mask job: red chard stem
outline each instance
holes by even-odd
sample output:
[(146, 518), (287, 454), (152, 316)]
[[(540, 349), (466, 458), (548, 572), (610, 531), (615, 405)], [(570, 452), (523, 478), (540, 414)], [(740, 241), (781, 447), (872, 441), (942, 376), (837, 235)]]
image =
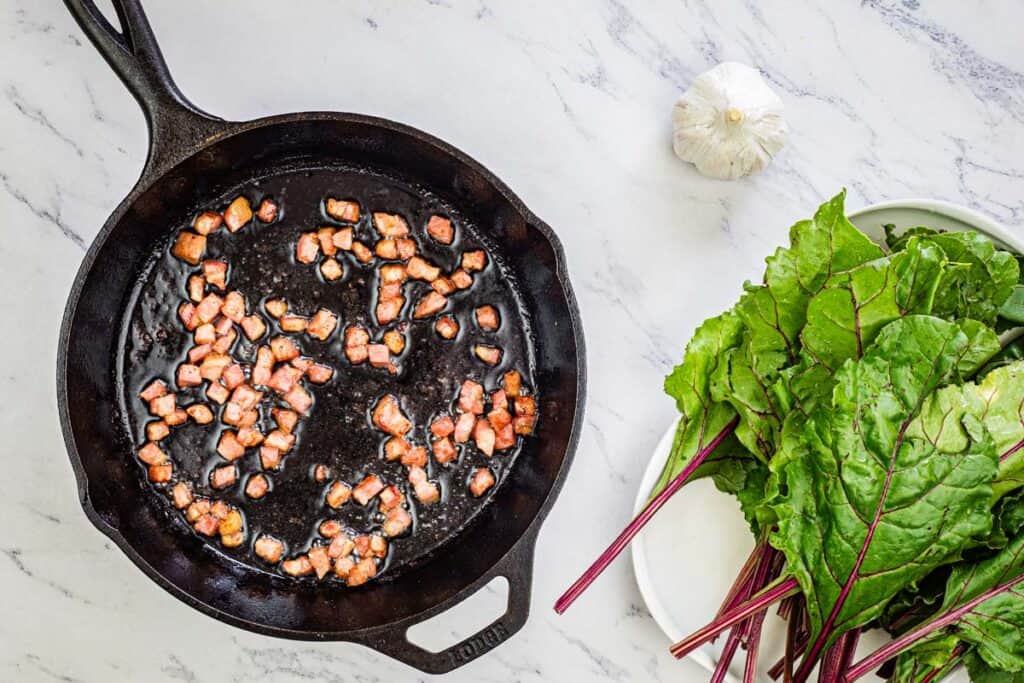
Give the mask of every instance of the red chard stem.
[(651, 499), (641, 512), (568, 590), (556, 602), (554, 608), (557, 614), (562, 614), (579, 597), (621, 552), (655, 514), (687, 481), (710, 454), (734, 431), (738, 424), (740, 417), (735, 417), (703, 448), (697, 452), (680, 474), (671, 481), (658, 495)]

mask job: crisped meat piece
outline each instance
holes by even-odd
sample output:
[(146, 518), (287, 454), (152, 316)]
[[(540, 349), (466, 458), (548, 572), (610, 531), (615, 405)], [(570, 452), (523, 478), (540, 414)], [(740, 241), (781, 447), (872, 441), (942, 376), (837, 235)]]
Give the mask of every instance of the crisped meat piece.
[(482, 249), (463, 253), (461, 263), (462, 269), (470, 272), (483, 270), (486, 265), (486, 255)]
[(326, 493), (325, 500), (326, 504), (330, 507), (336, 509), (342, 506), (349, 500), (352, 495), (352, 489), (346, 484), (339, 481), (334, 481)]
[(411, 526), (412, 519), (409, 513), (403, 507), (396, 507), (388, 511), (387, 515), (382, 527), (383, 532), (388, 536), (393, 538), (402, 534)]
[(260, 473), (249, 476), (245, 486), (245, 493), (247, 497), (258, 500), (264, 496), (269, 489), (269, 482), (266, 476)]
[(440, 268), (429, 263), (419, 256), (414, 256), (408, 262), (406, 268), (409, 277), (415, 279), (431, 282), (438, 278), (440, 274)]
[(214, 416), (210, 408), (203, 404), (194, 404), (185, 409), (187, 413), (196, 424), (207, 424), (213, 421)]
[(343, 277), (344, 273), (343, 267), (334, 257), (329, 257), (322, 262), (320, 266), (320, 270), (325, 280), (333, 282)]
[(500, 325), (500, 319), (497, 309), (490, 305), (479, 306), (475, 311), (475, 315), (478, 326), (482, 329), (488, 331), (494, 331), (498, 329)]
[(408, 467), (418, 467), (422, 468), (426, 466), (427, 462), (427, 448), (420, 446), (409, 448), (408, 452), (401, 456), (401, 464)]
[(171, 494), (173, 503), (177, 509), (185, 509), (192, 503), (194, 499), (192, 491), (188, 483), (182, 482), (178, 482), (172, 487)]
[(264, 198), (260, 203), (257, 210), (256, 215), (259, 220), (264, 223), (271, 223), (276, 219), (278, 211), (278, 206), (274, 201), (268, 198)]
[(333, 332), (337, 325), (339, 319), (336, 315), (325, 309), (318, 309), (310, 320), (307, 330), (308, 334), (322, 341), (326, 340)]
[(236, 432), (229, 430), (225, 430), (222, 434), (218, 442), (217, 451), (225, 460), (231, 462), (243, 456), (245, 452), (245, 448), (238, 439)]
[(484, 413), (484, 393), (483, 386), (479, 383), (472, 380), (465, 380), (461, 386), (459, 398), (459, 409), (464, 412), (472, 413), (478, 415)]
[(222, 216), (216, 212), (208, 211), (204, 211), (198, 215), (193, 224), (193, 228), (199, 235), (208, 235), (217, 230), (221, 225), (223, 221)]
[(444, 309), (448, 301), (446, 297), (434, 291), (430, 291), (421, 298), (417, 304), (413, 312), (413, 318), (420, 319), (428, 317)]
[(243, 196), (239, 196), (232, 201), (224, 212), (224, 222), (229, 231), (236, 232), (246, 225), (252, 219), (253, 214), (249, 200)]
[(391, 395), (386, 395), (379, 400), (374, 409), (372, 418), (374, 425), (383, 431), (394, 436), (402, 437), (411, 429), (412, 425), (402, 412), (401, 408), (396, 398)]
[(215, 489), (223, 489), (232, 485), (236, 482), (238, 473), (236, 465), (224, 465), (214, 469), (210, 476), (210, 485)]
[(172, 249), (172, 255), (181, 260), (192, 265), (198, 265), (200, 262), (205, 251), (207, 238), (206, 236), (183, 230), (179, 234)]
[(483, 453), (488, 456), (492, 456), (494, 451), (496, 434), (486, 419), (478, 419), (474, 429), (473, 437), (477, 447)]
[(306, 264), (312, 264), (317, 260), (320, 249), (319, 241), (316, 233), (312, 232), (308, 232), (302, 234), (296, 244), (296, 260), (301, 263)]
[(268, 563), (275, 564), (280, 560), (284, 552), (284, 545), (280, 540), (268, 535), (264, 534), (257, 538), (254, 544), (254, 551), (256, 555)]
[(483, 362), (491, 366), (496, 365), (500, 362), (502, 355), (502, 350), (497, 347), (480, 344), (474, 345), (474, 354)]
[(326, 546), (315, 545), (308, 551), (308, 559), (316, 574), (318, 579), (322, 579), (331, 569), (331, 559), (328, 555)]
[(450, 316), (443, 316), (436, 321), (435, 325), (435, 329), (440, 336), (445, 339), (451, 340), (458, 334), (459, 326), (455, 319)]
[(365, 505), (384, 488), (384, 484), (377, 475), (371, 474), (364, 478), (352, 491), (352, 496), (359, 505)]
[(443, 244), (450, 245), (454, 237), (454, 229), (449, 219), (438, 215), (434, 215), (430, 217), (427, 226), (427, 232), (433, 239)]
[(461, 413), (456, 421), (453, 438), (456, 443), (465, 443), (469, 441), (476, 423), (476, 416), (472, 413)]
[(285, 573), (296, 577), (308, 575), (313, 573), (314, 569), (309, 559), (306, 555), (301, 555), (291, 559), (281, 562), (281, 568)]
[(167, 383), (162, 380), (154, 380), (149, 383), (139, 392), (138, 397), (148, 403), (155, 398), (159, 398), (167, 393)]
[(373, 223), (379, 234), (383, 237), (405, 237), (409, 235), (409, 229), (404, 219), (399, 215), (380, 212), (373, 213)]
[(431, 433), (437, 438), (441, 438), (449, 436), (453, 433), (455, 428), (453, 418), (448, 415), (442, 415), (437, 418), (431, 423), (430, 428)]
[(325, 210), (328, 216), (337, 220), (345, 222), (354, 222), (358, 221), (360, 212), (358, 203), (354, 201), (340, 200), (328, 197), (325, 202)]
[(286, 314), (288, 310), (288, 304), (284, 299), (277, 298), (273, 299), (268, 299), (264, 304), (264, 308), (270, 316), (276, 319)]
[(449, 438), (446, 437), (433, 441), (432, 448), (435, 460), (442, 465), (450, 463), (458, 457), (458, 451)]
[(469, 485), (469, 489), (473, 496), (479, 497), (492, 487), (495, 482), (495, 478), (492, 472), (487, 467), (481, 467), (476, 469)]
[(409, 452), (410, 444), (404, 438), (398, 437), (390, 437), (384, 444), (384, 449), (385, 459), (388, 461), (400, 460), (405, 454)]

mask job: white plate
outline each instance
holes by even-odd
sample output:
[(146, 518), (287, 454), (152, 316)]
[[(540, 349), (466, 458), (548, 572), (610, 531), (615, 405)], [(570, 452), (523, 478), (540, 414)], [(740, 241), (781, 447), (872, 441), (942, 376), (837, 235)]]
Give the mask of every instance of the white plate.
[[(640, 592), (653, 618), (672, 642), (676, 642), (713, 619), (723, 598), (753, 546), (753, 538), (734, 499), (717, 491), (710, 479), (695, 481), (670, 499), (631, 544), (634, 571)], [(873, 205), (851, 213), (850, 221), (878, 242), (884, 238), (883, 225), (891, 223), (901, 230), (920, 225), (952, 231), (977, 230), (1024, 254), (1024, 240), (989, 218), (973, 210), (934, 200), (900, 200)], [(765, 622), (758, 667), (762, 680), (767, 680), (765, 673), (782, 654), (784, 647), (784, 622), (771, 611)], [(675, 429), (675, 422), (669, 428), (655, 449), (644, 475), (634, 505), (634, 515), (643, 508), (667, 458)], [(716, 642), (696, 650), (689, 656), (709, 671), (713, 670), (725, 639), (720, 637)], [(874, 631), (863, 638), (858, 648), (857, 659), (885, 642), (884, 635)], [(742, 675), (744, 651), (740, 650), (734, 659), (730, 679)], [(959, 671), (951, 680), (967, 681), (966, 675)]]

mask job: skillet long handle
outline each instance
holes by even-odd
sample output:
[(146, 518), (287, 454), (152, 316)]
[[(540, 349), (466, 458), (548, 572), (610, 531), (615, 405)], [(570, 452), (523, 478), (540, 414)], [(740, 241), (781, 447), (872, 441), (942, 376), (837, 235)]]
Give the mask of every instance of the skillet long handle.
[(92, 0), (65, 0), (66, 6), (94, 45), (136, 98), (145, 114), (150, 133), (149, 155), (142, 177), (162, 170), (170, 163), (179, 159), (198, 144), (224, 130), (227, 123), (200, 110), (183, 95), (173, 79), (139, 0), (112, 0), (121, 28), (120, 32), (113, 27)]
[[(363, 636), (357, 640), (367, 646), (422, 671), (433, 674), (443, 674), (469, 663), (499, 646), (523, 627), (529, 617), (534, 553), (537, 531), (536, 527), (527, 532), (498, 564), (453, 603), (406, 621)], [(498, 576), (504, 576), (508, 582), (508, 602), (504, 613), (481, 630), (457, 643), (437, 652), (427, 650), (408, 640), (407, 632), (410, 627), (443, 612), (473, 595), (482, 587)]]

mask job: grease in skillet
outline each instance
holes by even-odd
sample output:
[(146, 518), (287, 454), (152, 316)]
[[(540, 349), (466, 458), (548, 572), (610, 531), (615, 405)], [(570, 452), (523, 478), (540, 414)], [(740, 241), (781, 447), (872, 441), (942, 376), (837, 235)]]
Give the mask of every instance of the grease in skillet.
[[(221, 213), (205, 209), (177, 233), (141, 285), (132, 313), (124, 366), (130, 416), (150, 486), (167, 499), (196, 533), (240, 561), (294, 577), (310, 575), (355, 586), (429, 553), (472, 518), (504, 477), (536, 418), (528, 324), (509, 278), (468, 222), (428, 194), (393, 181), (321, 170), (321, 183), (308, 183), (309, 171), (275, 177), (232, 198)], [(326, 189), (326, 197), (310, 196), (310, 185)]]

